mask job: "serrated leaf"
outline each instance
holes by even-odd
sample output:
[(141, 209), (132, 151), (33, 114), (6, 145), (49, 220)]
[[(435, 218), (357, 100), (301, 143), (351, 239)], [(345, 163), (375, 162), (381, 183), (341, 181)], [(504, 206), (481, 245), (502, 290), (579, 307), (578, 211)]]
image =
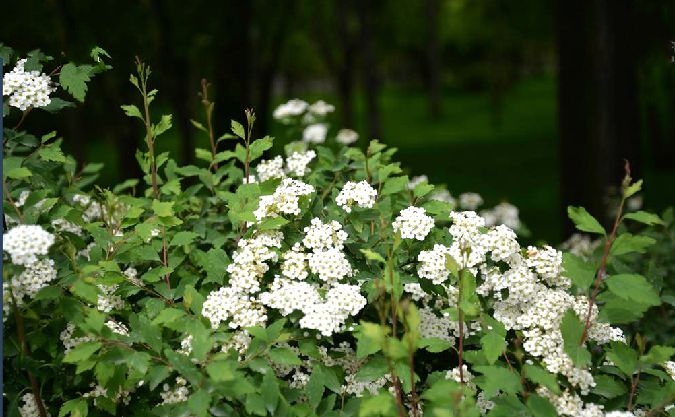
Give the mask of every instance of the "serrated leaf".
[(643, 211), (636, 211), (638, 212), (628, 213), (623, 216), (624, 219), (628, 219), (636, 221), (644, 224), (651, 225), (657, 224), (664, 225), (664, 222), (658, 215), (651, 213)]
[(244, 128), (241, 123), (238, 122), (234, 120), (231, 120), (231, 129), (234, 134), (240, 138), (245, 139), (245, 132)]
[(638, 353), (622, 342), (611, 342), (611, 349), (606, 354), (607, 359), (611, 360), (617, 368), (619, 368), (625, 375), (629, 376), (638, 370)]
[(577, 316), (573, 309), (568, 309), (563, 317), (560, 328), (564, 342), (564, 350), (570, 357), (575, 366), (581, 368), (588, 366), (591, 360), (591, 356), (585, 346), (580, 345), (582, 335), (584, 331), (584, 324)]
[(279, 388), (279, 384), (277, 379), (272, 372), (268, 372), (263, 376), (263, 380), (260, 388), (260, 392), (265, 402), (265, 406), (270, 414), (271, 415), (275, 415), (275, 411), (277, 407), (281, 393)]
[(88, 406), (87, 402), (85, 398), (79, 398), (67, 401), (61, 406), (58, 417), (72, 416), (70, 417), (86, 417), (88, 414)]
[(607, 234), (605, 230), (601, 225), (593, 216), (588, 213), (586, 209), (582, 207), (577, 207), (569, 206), (568, 209), (568, 214), (569, 218), (573, 221), (577, 229), (582, 231), (604, 235)]
[(272, 348), (268, 353), (270, 359), (274, 362), (281, 365), (300, 365), (302, 362), (296, 353), (291, 349), (281, 347), (283, 348)]
[(609, 290), (614, 294), (619, 297), (626, 300), (631, 300), (643, 304), (651, 306), (657, 306), (662, 303), (656, 291), (648, 281), (643, 276), (635, 274), (620, 274), (611, 276), (605, 280)]
[(222, 382), (233, 381), (236, 376), (234, 371), (236, 370), (236, 364), (230, 361), (213, 361), (207, 365), (206, 370), (211, 379), (215, 382)]
[(102, 343), (97, 341), (92, 341), (90, 342), (84, 342), (77, 345), (70, 350), (65, 356), (63, 360), (64, 363), (75, 363), (84, 361), (88, 359), (102, 347)]
[(170, 217), (174, 215), (173, 208), (174, 202), (161, 202), (158, 200), (153, 200), (152, 204), (152, 208), (155, 214), (160, 217)]
[(560, 389), (558, 384), (556, 375), (550, 373), (546, 370), (534, 365), (526, 364), (523, 367), (523, 371), (526, 378), (535, 383), (543, 386), (551, 390), (555, 394), (560, 394)]
[(626, 387), (620, 382), (616, 379), (607, 375), (598, 375), (593, 377), (596, 383), (595, 388), (594, 386), (591, 393), (607, 398), (613, 398), (617, 397), (626, 393), (627, 391)]
[(168, 247), (174, 246), (178, 246), (187, 245), (193, 242), (199, 236), (197, 233), (189, 231), (181, 231), (176, 233), (170, 242)]
[(273, 143), (273, 139), (269, 136), (253, 141), (250, 145), (249, 150), (249, 162), (257, 159), (263, 155), (263, 153), (271, 148)]
[(380, 262), (384, 264), (386, 261), (380, 254), (371, 250), (367, 249), (360, 249), (360, 250), (366, 258), (366, 259)]
[(122, 105), (120, 106), (124, 112), (127, 116), (139, 118), (140, 120), (144, 120), (144, 119), (140, 111), (137, 106), (136, 106), (132, 104), (130, 105)]
[(394, 401), (394, 397), (386, 391), (375, 396), (367, 397), (361, 400), (359, 411), (359, 417), (382, 416), (390, 416), (395, 415), (396, 405)]
[(472, 369), (483, 375), (475, 378), (476, 384), (483, 389), (486, 398), (489, 399), (501, 391), (508, 394), (515, 394), (521, 391), (522, 387), (519, 375), (507, 368), (496, 366), (477, 366)]
[(482, 350), (489, 364), (493, 365), (506, 348), (506, 342), (505, 338), (506, 334), (506, 330), (503, 324), (496, 320), (490, 317), (486, 317), (485, 330), (485, 335), (480, 339)]
[(394, 194), (402, 191), (407, 189), (407, 184), (408, 186), (409, 181), (407, 176), (400, 176), (396, 177), (392, 177), (385, 180), (384, 184), (381, 191), (381, 195), (385, 195)]
[(610, 255), (617, 256), (634, 252), (645, 253), (649, 247), (655, 244), (656, 240), (648, 236), (634, 235), (629, 233), (625, 233), (618, 236), (612, 244), (610, 251)]
[(46, 161), (65, 162), (66, 158), (61, 149), (59, 143), (54, 143), (49, 145), (41, 147), (38, 151), (40, 158)]
[(558, 415), (555, 407), (546, 399), (536, 394), (533, 394), (528, 397), (527, 401), (527, 405), (528, 409), (532, 412), (533, 417), (557, 417)]
[(630, 197), (641, 190), (643, 182), (643, 180), (639, 180), (634, 183), (629, 185), (629, 186), (624, 189), (624, 198), (628, 198)]
[(85, 98), (87, 90), (87, 81), (89, 83), (92, 66), (86, 65), (77, 66), (71, 62), (63, 66), (60, 71), (59, 81), (62, 87), (72, 95), (76, 99), (81, 102), (83, 102)]
[(565, 252), (563, 255), (563, 267), (565, 272), (564, 275), (569, 278), (575, 286), (584, 291), (590, 288), (595, 278), (595, 267), (588, 262), (577, 256), (571, 253)]
[(162, 115), (160, 120), (157, 124), (153, 124), (152, 128), (152, 132), (155, 137), (160, 135), (168, 130), (172, 127), (172, 115)]
[(32, 176), (32, 175), (31, 171), (27, 168), (23, 167), (17, 167), (19, 168), (14, 168), (8, 171), (4, 171), (4, 177), (9, 178), (17, 179), (26, 178)]

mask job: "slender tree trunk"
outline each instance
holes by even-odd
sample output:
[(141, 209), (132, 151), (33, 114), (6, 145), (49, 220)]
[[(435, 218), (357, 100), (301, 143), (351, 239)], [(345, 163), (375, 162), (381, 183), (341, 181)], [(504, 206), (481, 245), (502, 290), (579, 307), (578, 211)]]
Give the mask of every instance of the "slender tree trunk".
[(620, 184), (624, 157), (634, 162), (634, 177), (638, 178), (640, 161), (638, 142), (638, 127), (636, 65), (635, 49), (629, 39), (622, 45), (617, 45), (617, 36), (622, 33), (630, 33), (630, 13), (632, 3), (628, 0), (611, 1), (607, 0), (558, 0), (556, 5), (559, 76), (558, 94), (561, 173), (562, 214), (566, 236), (573, 232), (572, 224), (567, 220), (566, 205), (582, 205), (603, 222), (607, 223), (608, 207), (606, 198), (609, 188)]
[(427, 87), (429, 96), (430, 115), (435, 119), (440, 118), (442, 110), (441, 73), (442, 69), (441, 60), (441, 52), (439, 35), (440, 27), (440, 20), (441, 4), (440, 0), (425, 0), (425, 7), (427, 26), (426, 56), (428, 71), (428, 83)]
[(378, 102), (380, 86), (375, 55), (375, 41), (373, 31), (374, 18), (373, 1), (358, 1), (358, 8), (360, 29), (362, 64), (362, 70), (365, 94), (367, 123), (368, 129), (368, 139), (376, 139), (380, 137), (381, 131), (380, 111)]

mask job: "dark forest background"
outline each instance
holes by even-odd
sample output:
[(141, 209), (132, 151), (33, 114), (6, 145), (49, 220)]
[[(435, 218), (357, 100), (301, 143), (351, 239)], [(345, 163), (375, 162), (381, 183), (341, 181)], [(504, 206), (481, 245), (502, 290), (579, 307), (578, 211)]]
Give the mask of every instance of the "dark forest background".
[[(184, 163), (193, 161), (195, 146), (205, 146), (205, 140), (189, 121), (203, 117), (199, 93), (201, 79), (208, 79), (216, 106), (216, 131), (225, 132), (231, 118), (243, 119), (243, 108), (253, 107), (258, 115), (257, 134), (278, 131), (270, 116), (275, 106), (290, 98), (323, 99), (337, 106), (332, 125), (357, 129), (363, 147), (371, 137), (400, 148), (399, 158), (413, 175), (427, 174), (432, 182), (445, 183), (455, 195), (467, 191), (481, 192), (490, 206), (504, 199), (520, 207), (522, 219), (538, 237), (556, 242), (571, 232), (563, 210), (568, 204), (581, 205), (605, 221), (612, 187), (620, 182), (624, 157), (630, 160), (635, 178), (646, 178), (645, 205), (656, 210), (675, 203), (675, 66), (671, 41), (675, 40), (675, 3), (671, 0), (276, 0), (166, 1), (154, 0), (49, 0), (3, 2), (0, 6), (0, 41), (23, 54), (38, 47), (58, 61), (87, 62), (89, 50), (97, 44), (110, 52), (114, 69), (93, 81), (86, 105), (65, 111), (57, 126), (69, 150), (81, 161), (106, 162), (102, 180), (107, 185), (139, 174), (133, 150), (140, 145), (141, 128), (125, 118), (118, 106), (138, 100), (128, 81), (136, 55), (151, 65), (160, 108), (174, 115), (174, 132), (162, 145)], [(30, 120), (32, 129), (53, 129), (54, 121), (42, 114)]]

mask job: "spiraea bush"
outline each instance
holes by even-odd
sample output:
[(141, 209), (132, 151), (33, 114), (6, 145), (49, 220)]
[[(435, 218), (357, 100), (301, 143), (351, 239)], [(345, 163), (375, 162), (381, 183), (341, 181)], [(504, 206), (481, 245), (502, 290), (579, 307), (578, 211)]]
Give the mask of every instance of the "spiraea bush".
[(296, 141), (286, 146), (284, 155), (269, 155), (273, 138), (253, 139), (254, 111), (247, 111), (244, 123), (232, 121), (231, 131), (219, 136), (210, 125), (213, 105), (203, 87), (204, 114), (192, 123), (202, 132), (205, 146), (196, 149), (197, 165), (180, 166), (167, 154), (156, 154), (154, 145), (171, 126), (171, 115), (154, 116), (152, 104), (159, 94), (151, 88), (150, 68), (139, 62), (130, 82), (139, 93), (137, 103), (121, 105), (145, 141), (136, 155), (145, 177), (128, 180), (109, 190), (94, 186), (99, 165), (80, 166), (61, 151), (57, 133), (37, 137), (21, 129), (32, 111), (56, 110), (72, 104), (58, 97), (64, 90), (81, 102), (91, 76), (108, 68), (105, 51), (96, 48), (92, 65), (65, 64), (46, 76), (42, 68), (48, 57), (34, 51), (5, 75), (5, 103), (5, 128), (3, 175), (5, 221), (3, 278), (5, 414), (23, 416), (152, 415), (167, 416), (556, 416), (658, 416), (673, 413), (675, 390), (672, 337), (658, 335), (660, 324), (644, 322), (644, 317), (670, 317), (673, 219), (643, 211), (624, 213), (623, 203), (641, 188), (626, 172), (615, 227), (607, 231), (584, 209), (571, 207), (568, 214), (580, 230), (600, 239), (595, 247), (580, 240), (569, 250), (520, 245), (518, 233), (526, 233), (515, 207), (505, 203), (477, 214), (481, 195), (466, 192), (457, 200), (422, 177), (410, 179), (393, 157), (396, 150), (376, 141), (359, 148), (355, 131), (330, 129), (331, 104), (290, 100), (273, 113)]

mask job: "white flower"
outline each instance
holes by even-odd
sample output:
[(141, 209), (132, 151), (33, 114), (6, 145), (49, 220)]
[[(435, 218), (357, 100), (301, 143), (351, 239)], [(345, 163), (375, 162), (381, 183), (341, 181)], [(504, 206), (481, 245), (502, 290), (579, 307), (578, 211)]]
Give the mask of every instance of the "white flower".
[(343, 229), (341, 224), (334, 220), (328, 223), (324, 223), (318, 218), (313, 218), (310, 223), (310, 226), (305, 227), (304, 230), (305, 236), (302, 242), (305, 248), (309, 249), (322, 250), (332, 248), (342, 249), (345, 241), (349, 237)]
[(468, 210), (472, 211), (477, 209), (476, 208), (483, 204), (483, 199), (479, 194), (475, 193), (462, 193), (459, 198), (459, 207), (464, 210)]
[(425, 175), (419, 175), (421, 176), (416, 176), (410, 179), (408, 183), (407, 187), (409, 190), (413, 190), (419, 185), (423, 183), (428, 183), (428, 177)]
[(187, 401), (190, 393), (187, 387), (187, 381), (180, 376), (176, 378), (176, 386), (172, 389), (170, 389), (169, 385), (165, 383), (163, 386), (163, 390), (160, 394), (162, 401), (161, 405), (169, 404), (173, 404), (182, 402)]
[(49, 249), (55, 240), (55, 236), (46, 231), (39, 225), (19, 225), (14, 227), (3, 235), (3, 250), (9, 253), (13, 264), (28, 266), (38, 260), (37, 255), (46, 255)]
[(309, 111), (313, 114), (319, 116), (324, 116), (329, 113), (334, 111), (335, 109), (334, 105), (329, 104), (322, 100), (319, 100), (309, 106)]
[(485, 210), (481, 211), (481, 215), (485, 220), (485, 224), (488, 226), (503, 224), (514, 230), (518, 230), (520, 227), (519, 211), (517, 207), (506, 202), (502, 202), (490, 210)]
[(377, 195), (377, 191), (367, 183), (368, 182), (364, 180), (358, 183), (349, 181), (344, 186), (336, 198), (336, 203), (348, 213), (350, 213), (353, 205), (355, 202), (359, 207), (366, 208), (372, 208), (375, 203)]
[(24, 297), (33, 298), (40, 290), (46, 286), (57, 277), (57, 272), (54, 266), (54, 261), (50, 259), (43, 259), (28, 265), (22, 273), (12, 278), (9, 285), (16, 301), (20, 304)]
[(394, 231), (400, 232), (401, 238), (410, 239), (424, 240), (425, 238), (434, 227), (434, 222), (433, 218), (427, 215), (424, 208), (412, 206), (402, 210), (392, 224)]
[(119, 285), (105, 285), (99, 284), (98, 287), (101, 292), (97, 297), (97, 310), (104, 312), (110, 312), (114, 310), (118, 310), (124, 308), (124, 302), (120, 296), (113, 293), (118, 289)]
[(341, 144), (345, 145), (349, 145), (357, 141), (359, 137), (358, 133), (351, 129), (342, 129), (338, 131), (336, 137), (336, 141)]
[(299, 199), (302, 196), (311, 194), (315, 191), (314, 187), (301, 181), (285, 177), (272, 195), (265, 195), (260, 197), (258, 208), (254, 211), (254, 215), (259, 222), (268, 217), (277, 217), (281, 214), (291, 214), (296, 215), (300, 214)]
[(123, 324), (112, 320), (108, 320), (105, 324), (111, 331), (117, 334), (124, 336), (128, 336), (129, 334), (129, 329)]
[(291, 117), (298, 116), (302, 114), (306, 111), (308, 107), (308, 103), (302, 100), (297, 99), (293, 99), (285, 103), (280, 105), (275, 109), (273, 113), (273, 117), (278, 120), (285, 119)]
[(302, 152), (293, 152), (286, 160), (286, 171), (291, 175), (298, 177), (303, 177), (309, 170), (307, 166), (316, 156), (316, 152), (313, 150)]
[[(18, 410), (21, 417), (39, 417), (40, 415), (39, 409), (36, 398), (33, 393), (29, 392), (22, 396), (22, 400), (24, 403)], [(48, 416), (52, 415), (48, 413)]]
[(284, 162), (282, 156), (277, 156), (271, 160), (262, 160), (256, 167), (257, 176), (260, 182), (263, 182), (269, 179), (276, 178), (282, 178), (286, 176), (283, 169), (283, 164)]
[(343, 279), (344, 277), (352, 275), (352, 269), (343, 252), (335, 247), (322, 250), (316, 250), (312, 253), (308, 255), (308, 261), (310, 272), (317, 274), (321, 280), (329, 282), (335, 282)]
[(305, 142), (319, 144), (317, 143), (322, 143), (325, 141), (328, 128), (326, 124), (316, 123), (318, 124), (313, 124), (306, 127), (303, 132), (303, 141)]
[(3, 96), (9, 96), (8, 104), (21, 110), (24, 111), (31, 107), (46, 107), (51, 101), (49, 95), (56, 90), (51, 81), (48, 75), (35, 71), (25, 71), (24, 66), (28, 59), (21, 59), (17, 63), (13, 70), (4, 75), (3, 86)]

